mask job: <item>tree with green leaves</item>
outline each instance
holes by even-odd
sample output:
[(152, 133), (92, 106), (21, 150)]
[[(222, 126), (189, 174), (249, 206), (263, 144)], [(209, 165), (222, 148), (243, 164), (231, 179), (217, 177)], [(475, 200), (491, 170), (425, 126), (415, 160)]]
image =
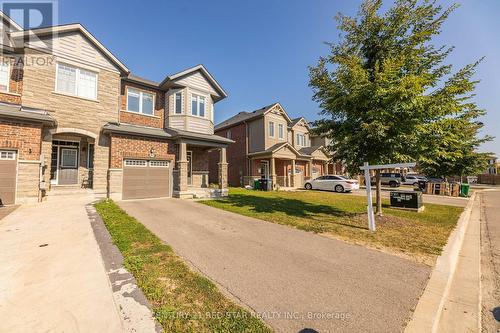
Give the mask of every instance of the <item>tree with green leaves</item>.
[[(477, 153), (478, 145), (492, 138), (478, 136), (483, 124), (477, 119), (485, 113), (472, 100), (477, 82), (472, 79), (480, 60), (454, 72), (452, 66), (444, 62), (454, 48), (443, 46), (437, 47), (432, 44), (432, 38), (440, 33), (442, 25), (457, 5), (445, 8), (430, 0), (396, 0), (393, 6), (385, 12), (381, 11), (382, 0), (364, 0), (355, 18), (338, 14), (337, 19), (341, 33), (339, 42), (329, 43), (330, 55), (320, 58), (318, 64), (310, 69), (310, 85), (314, 93), (313, 99), (319, 103), (323, 119), (315, 122), (316, 133), (332, 139), (329, 149), (334, 153), (334, 159), (345, 163), (349, 172), (359, 174), (359, 168), (365, 161), (371, 164), (382, 164), (417, 161), (421, 169), (430, 176), (444, 176), (473, 173), (484, 167), (484, 155)], [(380, 182), (380, 173), (377, 171), (377, 212), (381, 215)]]

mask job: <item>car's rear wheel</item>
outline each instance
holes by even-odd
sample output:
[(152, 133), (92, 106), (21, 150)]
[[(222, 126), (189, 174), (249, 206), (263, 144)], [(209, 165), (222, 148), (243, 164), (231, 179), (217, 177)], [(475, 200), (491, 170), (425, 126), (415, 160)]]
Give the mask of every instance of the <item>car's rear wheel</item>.
[(396, 187), (397, 187), (397, 182), (395, 181), (390, 181), (389, 184), (389, 186), (393, 188)]
[(310, 190), (312, 189), (312, 185), (309, 183), (307, 183), (304, 185), (305, 189)]
[(344, 192), (344, 187), (341, 185), (336, 185), (334, 189), (336, 193), (337, 192), (340, 193)]

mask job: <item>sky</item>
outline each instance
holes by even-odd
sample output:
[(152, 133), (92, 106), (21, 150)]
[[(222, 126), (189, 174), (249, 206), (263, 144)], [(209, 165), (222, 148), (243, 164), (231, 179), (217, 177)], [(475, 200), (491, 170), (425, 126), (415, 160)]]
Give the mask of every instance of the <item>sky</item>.
[[(202, 63), (229, 94), (228, 98), (216, 104), (215, 122), (219, 122), (241, 111), (251, 111), (279, 101), (291, 117), (305, 116), (309, 120), (319, 119), (319, 107), (312, 99), (312, 91), (308, 85), (308, 66), (315, 65), (319, 56), (327, 55), (329, 50), (325, 43), (338, 40), (338, 32), (334, 18), (338, 12), (354, 16), (361, 0), (198, 0), (129, 1), (59, 0), (58, 17), (60, 24), (80, 22), (124, 63), (134, 74), (160, 82), (165, 76)], [(435, 45), (445, 44), (456, 48), (447, 61), (457, 69), (484, 56), (475, 78), (481, 80), (477, 87), (475, 101), (489, 113), (482, 119), (485, 125), (483, 133), (498, 137), (485, 145), (480, 150), (496, 153), (500, 158), (500, 52), (500, 0), (456, 0), (461, 6), (450, 17), (443, 27), (442, 34), (435, 39)], [(437, 0), (445, 7), (452, 3), (448, 0)], [(391, 1), (385, 0), (384, 7), (390, 6)]]

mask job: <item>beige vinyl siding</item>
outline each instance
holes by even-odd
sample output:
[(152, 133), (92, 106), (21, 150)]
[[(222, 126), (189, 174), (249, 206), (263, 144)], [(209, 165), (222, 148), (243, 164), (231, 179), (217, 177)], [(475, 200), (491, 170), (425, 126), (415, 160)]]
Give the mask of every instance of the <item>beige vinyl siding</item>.
[(39, 40), (29, 42), (27, 46), (34, 48), (40, 48), (44, 49), (50, 46), (53, 50), (53, 54), (79, 63), (89, 64), (110, 70), (117, 70), (114, 64), (83, 35), (79, 32), (70, 32), (57, 35), (57, 37), (53, 39), (46, 37)]
[(217, 92), (207, 80), (201, 72), (197, 71), (181, 79), (176, 81), (179, 84), (187, 86), (195, 90), (218, 96), (221, 96)]
[(264, 121), (264, 117), (257, 119), (252, 121), (248, 123), (249, 147), (249, 152), (254, 152), (264, 150), (265, 140)]
[(190, 116), (187, 120), (187, 130), (189, 131), (201, 133), (213, 134), (213, 126), (212, 122), (208, 119), (194, 116)]
[[(267, 149), (275, 144), (280, 143), (286, 142), (286, 136), (287, 122), (286, 118), (280, 115), (274, 114), (269, 113), (264, 116), (265, 122), (265, 149)], [(279, 132), (279, 128), (278, 124), (282, 124), (284, 127), (284, 135), (282, 140), (278, 139)], [(269, 137), (269, 122), (274, 122), (274, 137)]]

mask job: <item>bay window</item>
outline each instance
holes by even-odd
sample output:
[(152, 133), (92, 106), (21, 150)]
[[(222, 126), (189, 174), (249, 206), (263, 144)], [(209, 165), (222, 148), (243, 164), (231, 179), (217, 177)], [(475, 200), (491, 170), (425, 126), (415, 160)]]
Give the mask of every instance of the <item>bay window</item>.
[(154, 98), (153, 94), (141, 91), (135, 89), (127, 88), (127, 111), (145, 114), (146, 115), (153, 115), (154, 111), (153, 108), (154, 102)]
[(191, 114), (195, 116), (204, 117), (205, 117), (205, 97), (193, 94), (191, 96)]
[(181, 114), (182, 112), (182, 92), (177, 92), (176, 94), (175, 92), (174, 98), (175, 102), (175, 106), (174, 111), (175, 109), (175, 114)]
[(69, 65), (66, 64), (58, 63), (57, 68), (56, 91), (62, 93), (76, 96), (91, 99), (97, 99), (97, 73)]

